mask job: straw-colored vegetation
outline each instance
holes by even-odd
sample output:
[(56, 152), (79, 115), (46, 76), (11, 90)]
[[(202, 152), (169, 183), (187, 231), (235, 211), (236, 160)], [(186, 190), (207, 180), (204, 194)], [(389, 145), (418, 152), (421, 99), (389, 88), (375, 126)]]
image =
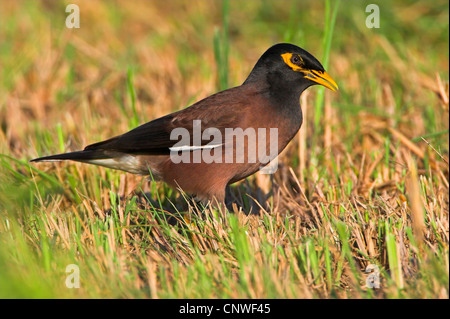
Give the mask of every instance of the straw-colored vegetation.
[[(448, 98), (449, 56), (448, 1), (379, 1), (381, 21), (380, 29), (367, 29), (365, 6), (374, 1), (259, 1), (154, 1), (76, 1), (81, 11), (81, 29), (65, 28), (67, 1), (0, 1), (0, 297), (63, 298), (121, 297), (142, 298), (449, 298), (449, 102)], [(280, 169), (272, 176), (258, 174), (232, 186), (229, 194), (242, 210), (198, 212), (187, 206), (185, 199), (162, 183), (150, 183), (141, 177), (99, 167), (67, 162), (30, 165), (28, 161), (35, 157), (79, 149), (88, 144), (118, 135), (140, 124), (179, 109), (224, 88), (241, 84), (260, 55), (276, 42), (292, 42), (310, 51), (327, 65), (327, 70), (341, 87), (337, 95), (314, 86), (301, 98), (305, 119), (300, 132), (280, 157)], [(72, 263), (80, 267), (80, 288), (66, 288), (66, 267)], [(381, 280), (379, 289), (367, 288), (368, 265), (377, 265)]]

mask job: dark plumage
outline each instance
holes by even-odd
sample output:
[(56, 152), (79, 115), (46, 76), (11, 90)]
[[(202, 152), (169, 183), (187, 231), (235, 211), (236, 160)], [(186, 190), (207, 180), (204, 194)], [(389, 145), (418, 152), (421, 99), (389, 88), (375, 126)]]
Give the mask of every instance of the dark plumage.
[[(242, 179), (256, 172), (281, 152), (298, 131), (302, 123), (302, 114), (299, 102), (300, 95), (308, 87), (315, 84), (321, 84), (333, 90), (337, 89), (337, 85), (325, 71), (319, 61), (306, 51), (292, 44), (277, 44), (267, 50), (258, 61), (245, 82), (241, 85), (212, 95), (183, 110), (162, 117), (142, 125), (122, 135), (87, 146), (84, 150), (80, 151), (38, 158), (31, 161), (71, 160), (99, 165), (143, 175), (150, 175), (163, 180), (173, 187), (180, 188), (202, 200), (216, 199), (223, 202), (227, 185)], [(227, 129), (255, 129), (257, 139), (265, 135), (267, 143), (278, 142), (276, 154), (272, 154), (263, 160), (259, 158), (253, 163), (248, 152), (258, 152), (259, 148), (244, 140), (233, 142), (225, 140)], [(212, 137), (195, 141), (192, 137), (196, 129), (194, 120), (201, 120), (199, 131), (203, 134), (205, 130), (214, 128), (221, 133), (221, 140), (212, 142)], [(177, 139), (171, 139), (171, 133), (177, 128), (185, 129), (191, 136), (189, 143), (180, 146)], [(185, 148), (191, 162), (175, 163), (169, 154), (178, 154)], [(216, 161), (208, 162), (203, 159), (198, 163), (194, 163), (193, 159), (207, 149)], [(233, 152), (237, 159), (232, 163), (225, 163), (225, 156)], [(279, 132), (275, 139), (268, 134), (270, 128), (276, 128)], [(259, 129), (268, 129), (265, 133), (260, 133)], [(241, 161), (237, 160), (238, 154), (242, 155)]]

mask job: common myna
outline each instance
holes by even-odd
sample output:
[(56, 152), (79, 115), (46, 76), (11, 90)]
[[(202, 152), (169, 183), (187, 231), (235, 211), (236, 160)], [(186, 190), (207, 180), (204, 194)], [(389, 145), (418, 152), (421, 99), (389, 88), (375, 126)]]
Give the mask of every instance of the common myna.
[(337, 84), (325, 71), (320, 62), (308, 52), (295, 45), (282, 43), (271, 47), (262, 55), (243, 84), (214, 94), (182, 110), (162, 117), (142, 125), (124, 134), (87, 146), (84, 150), (33, 159), (32, 162), (62, 160), (70, 160), (103, 166), (142, 175), (150, 175), (157, 180), (163, 180), (171, 186), (180, 189), (202, 201), (215, 199), (223, 204), (226, 186), (252, 175), (270, 162), (284, 149), (302, 125), (302, 113), (299, 101), (301, 93), (311, 85), (320, 84), (334, 91), (337, 89)]

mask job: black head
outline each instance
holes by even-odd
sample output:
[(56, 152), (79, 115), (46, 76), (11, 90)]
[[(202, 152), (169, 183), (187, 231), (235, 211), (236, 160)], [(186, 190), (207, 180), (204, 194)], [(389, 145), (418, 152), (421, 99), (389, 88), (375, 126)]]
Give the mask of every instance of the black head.
[(244, 84), (253, 82), (266, 81), (275, 91), (294, 91), (299, 94), (308, 87), (315, 84), (320, 84), (334, 91), (337, 89), (337, 85), (333, 79), (326, 73), (322, 65), (316, 58), (306, 51), (299, 47), (288, 43), (281, 43), (273, 46), (266, 51), (260, 58), (247, 79)]

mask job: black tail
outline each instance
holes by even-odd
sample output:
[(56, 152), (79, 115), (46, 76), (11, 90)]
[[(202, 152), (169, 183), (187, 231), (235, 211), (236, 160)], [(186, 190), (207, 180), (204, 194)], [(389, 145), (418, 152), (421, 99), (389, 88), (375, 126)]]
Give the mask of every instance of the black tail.
[(104, 151), (94, 150), (85, 150), (81, 151), (78, 151), (60, 154), (48, 156), (37, 158), (30, 160), (30, 162), (49, 161), (70, 160), (82, 162), (88, 162), (91, 160), (104, 159), (111, 158), (111, 156), (106, 155)]

